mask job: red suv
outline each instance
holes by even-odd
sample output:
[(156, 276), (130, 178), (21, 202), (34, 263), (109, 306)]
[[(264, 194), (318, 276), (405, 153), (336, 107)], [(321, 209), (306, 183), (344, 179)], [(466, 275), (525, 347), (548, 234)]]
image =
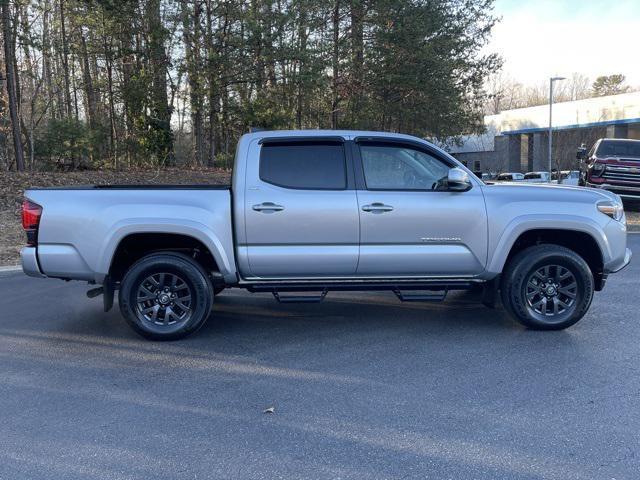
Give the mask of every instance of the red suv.
[(640, 199), (640, 140), (620, 139), (610, 139), (606, 138), (597, 140), (588, 153), (584, 147), (578, 148), (577, 158), (581, 160), (581, 171), (579, 185), (609, 190), (625, 198)]

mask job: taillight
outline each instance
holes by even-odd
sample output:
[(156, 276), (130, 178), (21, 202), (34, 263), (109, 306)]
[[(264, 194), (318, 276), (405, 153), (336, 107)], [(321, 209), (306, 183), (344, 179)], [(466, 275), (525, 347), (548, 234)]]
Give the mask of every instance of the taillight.
[(29, 246), (33, 246), (37, 245), (37, 234), (41, 216), (42, 214), (42, 207), (39, 205), (25, 198), (22, 205), (22, 224), (23, 228), (27, 234), (27, 243)]

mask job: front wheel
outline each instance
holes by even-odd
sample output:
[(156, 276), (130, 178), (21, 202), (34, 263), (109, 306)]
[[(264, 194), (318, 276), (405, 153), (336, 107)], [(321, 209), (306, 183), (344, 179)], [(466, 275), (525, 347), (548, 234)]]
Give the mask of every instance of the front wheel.
[(501, 282), (501, 293), (503, 305), (519, 322), (530, 328), (542, 330), (558, 330), (566, 328), (578, 322), (587, 311), (593, 299), (594, 283), (592, 272), (584, 259), (571, 250), (560, 246), (547, 244), (530, 247), (517, 254), (508, 264)]
[(170, 252), (149, 255), (136, 262), (126, 273), (121, 283), (119, 302), (121, 313), (132, 328), (143, 337), (154, 340), (174, 340), (182, 338), (198, 330), (204, 323), (210, 314), (213, 303), (213, 289), (206, 271), (188, 256)]

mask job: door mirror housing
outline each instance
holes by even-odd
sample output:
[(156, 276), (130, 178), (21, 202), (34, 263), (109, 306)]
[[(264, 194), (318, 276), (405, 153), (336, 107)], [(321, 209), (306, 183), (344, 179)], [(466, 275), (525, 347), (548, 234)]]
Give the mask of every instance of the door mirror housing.
[(468, 190), (472, 188), (472, 185), (468, 173), (461, 169), (456, 167), (449, 170), (447, 180), (447, 186), (449, 191), (463, 192)]

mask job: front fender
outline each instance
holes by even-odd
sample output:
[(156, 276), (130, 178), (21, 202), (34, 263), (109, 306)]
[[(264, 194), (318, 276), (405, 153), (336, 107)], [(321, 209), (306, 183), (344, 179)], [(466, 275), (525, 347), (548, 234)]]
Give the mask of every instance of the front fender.
[(540, 229), (577, 231), (589, 234), (599, 246), (605, 264), (612, 258), (611, 248), (602, 226), (592, 219), (588, 217), (568, 215), (531, 214), (516, 217), (503, 229), (502, 233), (493, 247), (488, 250), (494, 254), (488, 261), (487, 272), (491, 274), (497, 274), (501, 273), (510, 252), (518, 237), (527, 231)]

